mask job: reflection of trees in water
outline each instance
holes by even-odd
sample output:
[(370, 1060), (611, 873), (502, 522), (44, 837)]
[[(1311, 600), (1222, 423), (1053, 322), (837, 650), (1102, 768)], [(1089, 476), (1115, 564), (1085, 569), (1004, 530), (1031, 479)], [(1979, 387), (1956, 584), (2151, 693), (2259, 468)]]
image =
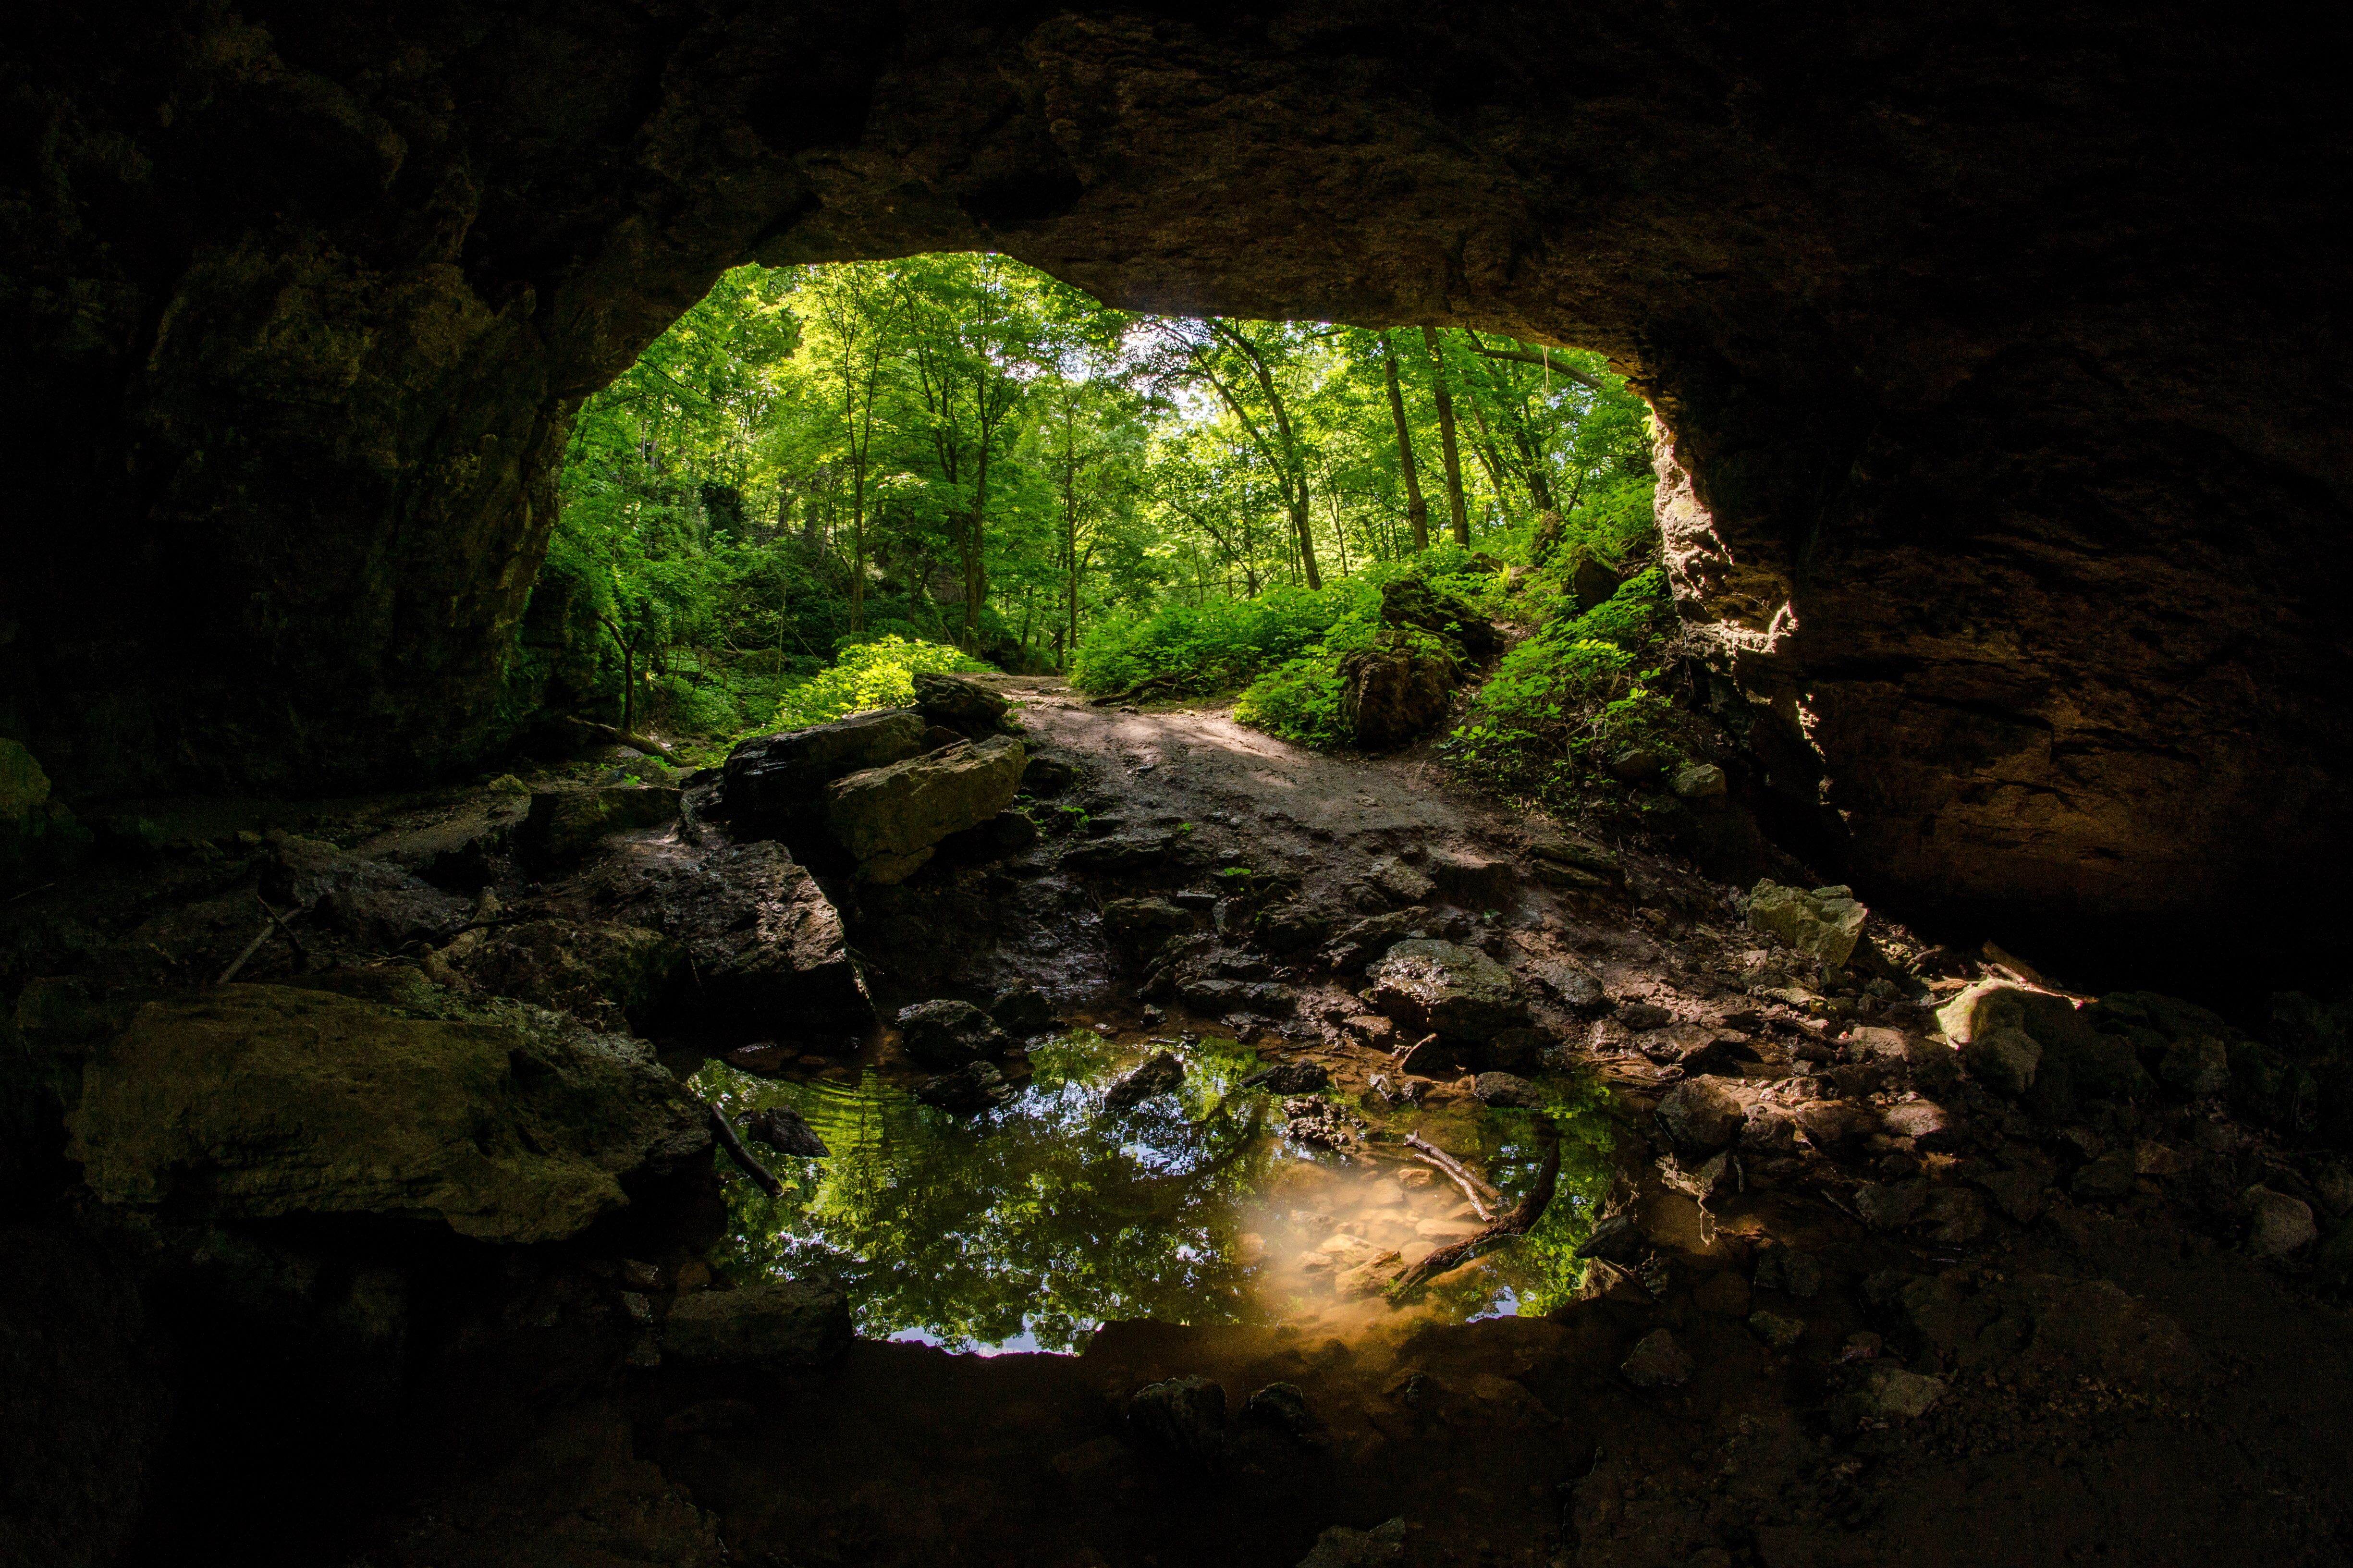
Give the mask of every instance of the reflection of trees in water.
[[(1261, 1191), (1282, 1153), (1276, 1139), (1261, 1135), (1269, 1100), (1235, 1084), (1258, 1060), (1229, 1042), (1210, 1040), (1188, 1054), (1184, 1088), (1119, 1116), (1103, 1110), (1102, 1092), (1122, 1064), (1114, 1045), (1082, 1032), (1036, 1050), (1032, 1083), (1013, 1104), (970, 1121), (931, 1109), (870, 1072), (859, 1084), (762, 1082), (714, 1067), (702, 1084), (734, 1115), (761, 1104), (789, 1103), (814, 1125), (834, 1153), (825, 1162), (798, 1162), (797, 1182), (772, 1200), (730, 1173), (735, 1229), (723, 1264), (739, 1279), (788, 1273), (816, 1258), (843, 1276), (869, 1335), (920, 1329), (955, 1344), (999, 1344), (1028, 1331), (1042, 1349), (1071, 1350), (1101, 1321), (1149, 1317), (1176, 1321), (1241, 1323), (1271, 1316), (1251, 1288), (1237, 1243), (1243, 1202)], [(1572, 1297), (1582, 1268), (1572, 1257), (1609, 1184), (1612, 1138), (1599, 1086), (1556, 1088), (1551, 1120), (1565, 1139), (1558, 1198), (1533, 1234), (1463, 1277), (1432, 1286), (1429, 1309), (1448, 1319), (1484, 1313), (1508, 1288), (1526, 1312), (1544, 1312)], [(1511, 1199), (1525, 1192), (1543, 1152), (1536, 1119), (1524, 1112), (1449, 1118), (1450, 1146), (1480, 1160)]]
[(728, 1265), (738, 1277), (787, 1271), (817, 1251), (846, 1279), (869, 1334), (917, 1327), (955, 1342), (999, 1343), (1028, 1331), (1042, 1348), (1069, 1349), (1103, 1320), (1145, 1317), (1187, 1321), (1240, 1321), (1248, 1312), (1242, 1268), (1234, 1255), (1234, 1200), (1258, 1185), (1273, 1153), (1258, 1132), (1257, 1095), (1228, 1100), (1240, 1064), (1212, 1050), (1194, 1056), (1184, 1091), (1115, 1117), (1102, 1110), (1100, 1086), (1112, 1075), (1112, 1047), (1084, 1036), (1038, 1054), (1034, 1084), (1016, 1104), (968, 1123), (933, 1110), (870, 1075), (853, 1090), (825, 1084), (762, 1084), (731, 1076), (720, 1091), (732, 1111), (782, 1100), (802, 1111), (835, 1152), (830, 1160), (804, 1165), (798, 1185), (775, 1200), (732, 1183), (736, 1227)]

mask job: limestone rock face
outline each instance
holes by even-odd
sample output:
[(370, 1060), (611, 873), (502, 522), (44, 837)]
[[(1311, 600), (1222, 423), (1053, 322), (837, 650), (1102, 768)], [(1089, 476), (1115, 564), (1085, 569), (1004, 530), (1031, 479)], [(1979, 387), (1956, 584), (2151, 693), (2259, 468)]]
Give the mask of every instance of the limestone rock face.
[(1495, 961), (1476, 949), (1438, 940), (1423, 939), (1397, 942), (1367, 973), (1375, 1006), (1405, 1026), (1466, 1042), (1484, 1042), (1505, 1029), (1527, 1025), (1525, 994), (1516, 978)]
[(1458, 673), (1452, 658), (1399, 636), (1386, 636), (1370, 647), (1352, 650), (1340, 660), (1341, 710), (1357, 744), (1368, 750), (1387, 750), (1409, 743), (1446, 718)]
[(1022, 774), (1026, 756), (1018, 741), (999, 737), (847, 775), (828, 787), (827, 822), (836, 840), (858, 861), (860, 880), (885, 885), (901, 881), (928, 861), (941, 839), (994, 817), (1011, 805)]
[(925, 717), (913, 709), (891, 709), (859, 714), (826, 724), (755, 738), (737, 745), (723, 765), (720, 788), (707, 814), (730, 824), (740, 837), (783, 837), (823, 825), (826, 784), (847, 774), (902, 761), (924, 751)]
[(704, 1112), (634, 1038), (596, 1034), (538, 1010), (503, 1004), (470, 1019), (426, 1018), (336, 994), (266, 985), (227, 985), (194, 1001), (148, 1004), (119, 1043), (85, 1068), (82, 1101), (70, 1118), (71, 1152), (100, 1201), (227, 1220), (372, 1214), (438, 1220), (464, 1237), (514, 1243), (564, 1239), (627, 1204), (620, 1178), (640, 1168), (667, 1168), (710, 1147)]
[(1844, 965), (1859, 941), (1867, 912), (1845, 887), (1826, 887), (1809, 891), (1759, 880), (1750, 896), (1747, 921), (1752, 930), (1778, 938), (1792, 949), (1831, 965)]
[(593, 905), (618, 920), (659, 931), (686, 951), (691, 983), (674, 991), (680, 1019), (731, 1037), (771, 1038), (815, 1030), (856, 1029), (871, 1018), (872, 1005), (849, 949), (840, 916), (809, 873), (779, 844), (767, 841), (708, 847), (665, 842), (626, 842), (616, 854), (584, 873), (573, 885)]

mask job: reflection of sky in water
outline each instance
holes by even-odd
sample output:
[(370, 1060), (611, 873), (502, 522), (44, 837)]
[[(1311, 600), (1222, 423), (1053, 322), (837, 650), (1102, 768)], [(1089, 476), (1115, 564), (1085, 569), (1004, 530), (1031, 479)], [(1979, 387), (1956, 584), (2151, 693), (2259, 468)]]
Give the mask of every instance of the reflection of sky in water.
[[(1194, 1323), (1294, 1322), (1341, 1333), (1391, 1313), (1385, 1302), (1336, 1290), (1329, 1261), (1337, 1237), (1354, 1257), (1394, 1251), (1409, 1262), (1477, 1224), (1449, 1184), (1398, 1174), (1409, 1167), (1387, 1159), (1343, 1167), (1284, 1140), (1279, 1103), (1237, 1082), (1261, 1063), (1233, 1042), (1209, 1038), (1184, 1050), (1185, 1085), (1121, 1114), (1103, 1108), (1103, 1089), (1143, 1053), (1082, 1031), (1033, 1050), (1034, 1075), (1010, 1104), (972, 1120), (920, 1106), (904, 1087), (875, 1074), (766, 1082), (712, 1065), (696, 1084), (734, 1116), (764, 1104), (789, 1104), (808, 1120), (834, 1152), (827, 1161), (793, 1160), (761, 1151), (786, 1186), (782, 1199), (768, 1199), (722, 1161), (735, 1226), (720, 1261), (738, 1279), (822, 1264), (845, 1279), (864, 1334), (967, 1349), (1072, 1351), (1103, 1321), (1147, 1318)], [(1547, 1310), (1575, 1288), (1574, 1248), (1606, 1184), (1610, 1131), (1583, 1092), (1564, 1084), (1553, 1118), (1566, 1138), (1560, 1194), (1535, 1236), (1438, 1282), (1415, 1310), (1451, 1321)], [(1532, 1178), (1542, 1150), (1530, 1115), (1464, 1107), (1416, 1119), (1427, 1137), (1472, 1162), (1514, 1199)]]

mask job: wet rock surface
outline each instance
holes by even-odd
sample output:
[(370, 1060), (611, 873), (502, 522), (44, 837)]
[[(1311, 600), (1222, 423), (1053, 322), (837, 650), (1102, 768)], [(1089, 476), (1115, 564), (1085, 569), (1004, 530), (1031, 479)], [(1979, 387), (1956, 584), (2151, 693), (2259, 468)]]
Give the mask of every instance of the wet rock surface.
[(1396, 943), (1366, 973), (1374, 1004), (1403, 1026), (1463, 1041), (1482, 1042), (1508, 1028), (1525, 1025), (1527, 1016), (1523, 989), (1516, 978), (1482, 952), (1452, 942), (1425, 939)]
[[(816, 1368), (737, 1278), (712, 1278), (712, 1216), (609, 1239), (671, 1200), (650, 1159), (617, 1181), (628, 1199), (555, 1247), (501, 1243), (479, 1273), (415, 1252), (423, 1235), (480, 1250), (443, 1219), (386, 1211), (187, 1222), (204, 1193), (97, 1207), (155, 1227), (176, 1307), (164, 1321), (233, 1368), (231, 1324), (268, 1322), (256, 1351), (372, 1381), (374, 1404), (267, 1414), (312, 1444), (364, 1407), (445, 1468), (392, 1502), (364, 1476), (279, 1529), (383, 1563), (502, 1561), (554, 1541), (623, 1542), (641, 1558), (882, 1562), (1189, 1559), (1293, 1564), (1340, 1529), (1405, 1514), (1400, 1562), (1489, 1544), (1507, 1562), (1931, 1560), (1940, 1541), (2034, 1562), (2054, 1551), (2197, 1552), (2212, 1563), (2322, 1560), (2343, 1519), (2328, 1462), (2353, 1382), (2322, 1282), (2353, 1195), (2340, 1152), (2296, 1117), (2333, 1114), (2329, 1014), (2288, 1009), (2276, 1036), (2136, 993), (2088, 1005), (1924, 945), (1874, 916), (1845, 968), (1750, 931), (1730, 890), (1636, 843), (1576, 849), (1601, 886), (1555, 884), (1525, 851), (1531, 826), (1448, 788), (1412, 754), (1371, 764), (1305, 755), (1207, 714), (1089, 713), (1045, 681), (1008, 682), (1030, 731), (1083, 765), (1085, 810), (1126, 819), (1099, 840), (1170, 833), (1164, 854), (1115, 871), (1056, 865), (1049, 847), (936, 859), (897, 886), (825, 885), (784, 850), (684, 816), (597, 842), (576, 875), (547, 884), (491, 854), (490, 924), (430, 952), (375, 955), (377, 1009), (402, 985), (444, 1012), (501, 1006), (488, 993), (556, 969), (477, 970), (469, 942), (562, 955), (559, 930), (723, 934), (734, 887), (806, 885), (865, 964), (885, 1016), (932, 1001), (1029, 1044), (940, 1074), (914, 1061), (899, 1027), (827, 1046), (774, 1025), (748, 1035), (768, 1087), (887, 1081), (907, 1116), (993, 1160), (1020, 1131), (1015, 1099), (1060, 1047), (1031, 1037), (1057, 1014), (1102, 1031), (1160, 1081), (1089, 1134), (1149, 1151), (1258, 1096), (1265, 1137), (1412, 1205), (1401, 1230), (1334, 1215), (1308, 1185), (1281, 1200), (1323, 1301), (1388, 1327), (1327, 1339), (1250, 1323), (1111, 1323), (1071, 1356), (962, 1357), (923, 1344), (852, 1341)], [(1623, 1131), (1599, 1185), (1554, 1201), (1588, 1272), (1552, 1314), (1438, 1324), (1390, 1301), (1409, 1261), (1484, 1228), (1464, 1190), (1391, 1141), (1419, 1114), (1473, 1115), (1582, 1134), (1581, 1103)], [(47, 973), (21, 978), (1, 1040), (55, 1085), (80, 1085), (173, 978), (142, 942), (181, 952), (182, 1005), (263, 923), (249, 884), (273, 859), (258, 842), (246, 862), (187, 868), (175, 909), (142, 908)], [(1371, 940), (1453, 945), (1512, 979), (1526, 1020), (1482, 1041), (1427, 1040), (1366, 1009), (1369, 977), (1326, 955), (1363, 921)], [(167, 1531), (214, 1540), (269, 1481), (247, 1462), (175, 1494)], [(852, 1155), (849, 1139), (737, 1117), (786, 1187)], [(1937, 1013), (1978, 1041), (2028, 1027), (2068, 1085), (2004, 1089)], [(301, 917), (308, 961), (276, 936), (249, 961), (263, 982), (323, 980), (300, 965), (366, 957), (342, 931)], [(1219, 1389), (1224, 1418), (1155, 1428), (1134, 1416), (1137, 1391), (1193, 1379)], [(1150, 900), (1196, 923), (1149, 944), (1113, 940), (1102, 915), (1120, 899)], [(687, 1067), (739, 1036), (699, 1033), (685, 1010), (655, 1014), (663, 1060)], [(778, 1211), (730, 1171), (738, 1231), (771, 1237)], [(1198, 1077), (1210, 1033), (1247, 1038), (1222, 1094)], [(563, 1004), (577, 1019), (617, 1005), (601, 977)], [(1328, 931), (1293, 948), (1275, 922), (1322, 910)], [(1989, 1503), (1989, 1489), (2041, 1489), (2032, 1513)], [(1132, 1200), (1148, 1217), (1168, 1191), (1144, 1170)], [(385, 1389), (431, 1388), (429, 1417)], [(681, 1103), (681, 1131), (707, 1139), (700, 1107)], [(156, 1474), (195, 1475), (181, 1449)]]

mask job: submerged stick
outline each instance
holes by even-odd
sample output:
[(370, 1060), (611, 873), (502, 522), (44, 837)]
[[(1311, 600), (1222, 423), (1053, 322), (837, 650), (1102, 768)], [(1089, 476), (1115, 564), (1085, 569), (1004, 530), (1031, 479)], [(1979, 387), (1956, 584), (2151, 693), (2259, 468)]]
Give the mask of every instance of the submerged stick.
[(1502, 1194), (1499, 1190), (1478, 1176), (1455, 1157), (1415, 1133), (1409, 1133), (1404, 1141), (1417, 1156), (1449, 1176), (1463, 1190), (1474, 1210), (1482, 1220), (1493, 1220), (1494, 1215), (1490, 1205), (1500, 1201)]
[(225, 985), (231, 983), (246, 963), (268, 940), (277, 927), (274, 918), (263, 925), (258, 933), (224, 970), (216, 981), (216, 985)]
[(1391, 1299), (1419, 1288), (1425, 1281), (1472, 1259), (1531, 1230), (1544, 1214), (1556, 1189), (1561, 1147), (1556, 1139), (1549, 1144), (1536, 1180), (1529, 1194), (1507, 1214), (1471, 1238), (1436, 1250), (1404, 1271), (1388, 1289)]
[(751, 1153), (730, 1120), (719, 1107), (706, 1104), (710, 1122), (722, 1145), (733, 1160), (754, 1183), (771, 1197), (781, 1197), (783, 1191), (782, 1184)]
[(309, 963), (309, 955), (289, 926), (286, 918), (281, 916), (257, 894), (257, 901), (280, 934), (284, 936), (301, 965), (307, 969)]

